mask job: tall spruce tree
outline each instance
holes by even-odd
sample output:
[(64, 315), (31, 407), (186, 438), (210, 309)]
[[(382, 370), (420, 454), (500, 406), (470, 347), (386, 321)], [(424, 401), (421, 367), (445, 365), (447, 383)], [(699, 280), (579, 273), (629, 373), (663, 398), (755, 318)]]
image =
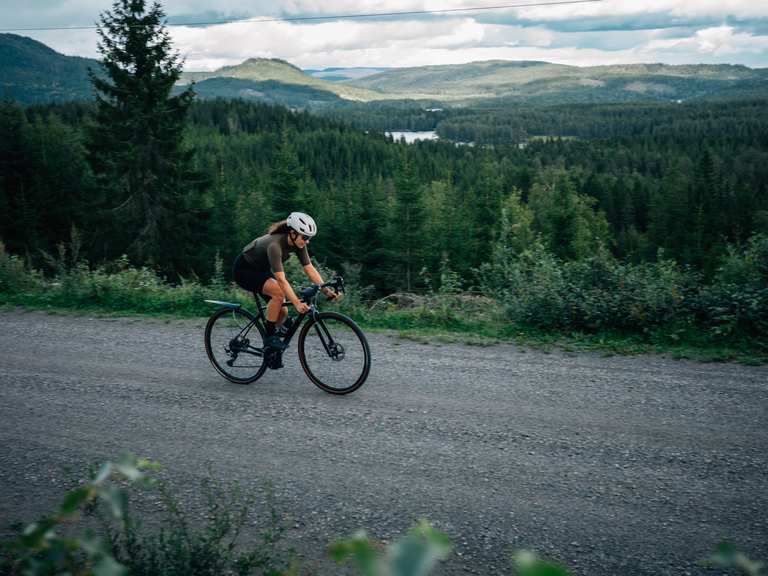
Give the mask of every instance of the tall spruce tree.
[(425, 212), (422, 195), (413, 165), (406, 155), (399, 167), (395, 177), (395, 188), (396, 192), (394, 218), (392, 225), (390, 243), (392, 247), (399, 255), (399, 269), (395, 272), (394, 283), (402, 286), (408, 291), (413, 290), (418, 279), (418, 274), (423, 264), (423, 246), (422, 246)]
[(0, 238), (10, 250), (17, 253), (24, 252), (28, 253), (36, 248), (30, 235), (35, 230), (29, 228), (30, 224), (25, 216), (29, 213), (30, 203), (28, 197), (29, 182), (32, 171), (26, 145), (27, 121), (21, 106), (8, 102), (0, 102)]
[(272, 204), (275, 219), (280, 220), (285, 219), (292, 211), (305, 211), (302, 205), (302, 200), (300, 192), (302, 181), (302, 168), (295, 148), (291, 141), (291, 137), (285, 125), (281, 131), (279, 147), (275, 155), (270, 175), (272, 198)]
[(96, 121), (90, 132), (89, 147), (91, 162), (102, 192), (102, 253), (107, 258), (126, 253), (137, 263), (154, 265), (172, 276), (189, 271), (196, 263), (190, 256), (190, 243), (201, 231), (197, 221), (199, 197), (207, 181), (191, 169), (191, 151), (185, 150), (182, 139), (186, 115), (194, 95), (191, 88), (172, 96), (172, 90), (182, 71), (182, 59), (172, 48), (170, 37), (164, 25), (165, 14), (157, 1), (148, 8), (144, 0), (114, 0), (111, 11), (102, 13), (98, 29), (104, 75), (91, 71), (91, 80), (96, 90), (97, 108)]

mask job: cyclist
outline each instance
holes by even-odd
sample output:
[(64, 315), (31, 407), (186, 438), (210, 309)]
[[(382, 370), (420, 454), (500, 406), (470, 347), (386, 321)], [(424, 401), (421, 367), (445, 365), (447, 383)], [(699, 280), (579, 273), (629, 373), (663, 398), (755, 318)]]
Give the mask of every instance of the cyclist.
[[(254, 293), (254, 297), (260, 293), (268, 300), (266, 328), (265, 351), (280, 352), (285, 348), (280, 336), (290, 328), (285, 323), (288, 312), (283, 303), (286, 299), (293, 304), (299, 314), (309, 312), (309, 306), (299, 300), (287, 278), (282, 264), (295, 252), (308, 278), (315, 284), (323, 284), (323, 279), (311, 262), (307, 248), (308, 243), (317, 233), (316, 222), (308, 215), (301, 212), (292, 212), (287, 219), (272, 224), (266, 234), (255, 239), (247, 245), (237, 257), (233, 266), (233, 276), (236, 283), (243, 288)], [(335, 299), (338, 295), (329, 288), (324, 288), (323, 293), (330, 299)], [(282, 363), (278, 360), (275, 367), (279, 367)]]

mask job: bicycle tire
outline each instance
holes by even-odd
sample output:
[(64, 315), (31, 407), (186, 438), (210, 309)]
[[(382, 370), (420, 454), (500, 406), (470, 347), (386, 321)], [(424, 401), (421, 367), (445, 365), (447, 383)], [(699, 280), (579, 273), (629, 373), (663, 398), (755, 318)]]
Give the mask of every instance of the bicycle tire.
[[(267, 364), (261, 354), (264, 337), (263, 329), (252, 314), (241, 308), (222, 308), (213, 313), (206, 324), (204, 339), (206, 353), (212, 365), (219, 374), (229, 381), (238, 384), (250, 384), (260, 378), (267, 371)], [(253, 325), (249, 330), (255, 329), (258, 334), (258, 341), (256, 346), (247, 346), (247, 358), (257, 358), (254, 365), (228, 366), (224, 358), (232, 359), (232, 354), (228, 347), (232, 340), (252, 321)], [(216, 341), (212, 343), (212, 334), (221, 326), (221, 330), (216, 332)], [(228, 326), (224, 325), (226, 321), (231, 321), (234, 325)], [(235, 363), (241, 354), (237, 354), (233, 360)], [(234, 368), (240, 368), (241, 374), (236, 373)], [(223, 338), (219, 336), (219, 332), (223, 334)], [(250, 375), (252, 370), (256, 371)]]
[[(371, 361), (370, 348), (364, 333), (350, 317), (334, 312), (320, 312), (306, 323), (300, 332), (298, 344), (298, 355), (302, 368), (312, 382), (321, 389), (332, 394), (341, 395), (353, 392), (361, 387), (369, 375)], [(331, 344), (335, 346), (335, 356), (329, 352), (322, 340), (328, 341), (328, 335), (331, 335)], [(336, 370), (337, 376), (329, 376), (326, 372)]]

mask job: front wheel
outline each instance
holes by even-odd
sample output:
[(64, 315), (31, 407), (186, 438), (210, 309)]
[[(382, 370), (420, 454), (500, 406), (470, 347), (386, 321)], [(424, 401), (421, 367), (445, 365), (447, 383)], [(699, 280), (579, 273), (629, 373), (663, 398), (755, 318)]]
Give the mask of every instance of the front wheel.
[(351, 393), (363, 385), (369, 374), (371, 360), (369, 346), (364, 334), (352, 319), (335, 312), (321, 312), (307, 322), (300, 332), (298, 344), (298, 354), (302, 368), (313, 383), (326, 392), (339, 395)]

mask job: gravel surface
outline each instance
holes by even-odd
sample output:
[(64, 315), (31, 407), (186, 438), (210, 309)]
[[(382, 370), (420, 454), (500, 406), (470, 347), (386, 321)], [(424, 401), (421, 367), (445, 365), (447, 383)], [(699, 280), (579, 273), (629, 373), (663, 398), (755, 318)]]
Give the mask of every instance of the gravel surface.
[(208, 462), (218, 477), (255, 487), (272, 482), (278, 507), (289, 527), (288, 537), (313, 572), (332, 573), (333, 568), (321, 559), (326, 542), (365, 526), (372, 536), (390, 541), (424, 516), (449, 534), (457, 547), (450, 560), (441, 565), (439, 574), (510, 574), (510, 553), (520, 548), (536, 549), (544, 557), (566, 563), (575, 575), (652, 574), (712, 574), (695, 565), (727, 537), (754, 558), (768, 560), (768, 368), (673, 360), (662, 356), (604, 357), (595, 353), (543, 352), (506, 344), (488, 347), (420, 344), (383, 334), (368, 334), (374, 362), (369, 380), (355, 394), (336, 398), (317, 389), (302, 373), (294, 349), (286, 354), (284, 370), (269, 372), (253, 386), (238, 386), (224, 381), (208, 363), (201, 343), (205, 320), (111, 319), (17, 311), (0, 313), (0, 521), (32, 520), (59, 501), (67, 481), (63, 469), (112, 458), (127, 450), (160, 462), (191, 500)]

